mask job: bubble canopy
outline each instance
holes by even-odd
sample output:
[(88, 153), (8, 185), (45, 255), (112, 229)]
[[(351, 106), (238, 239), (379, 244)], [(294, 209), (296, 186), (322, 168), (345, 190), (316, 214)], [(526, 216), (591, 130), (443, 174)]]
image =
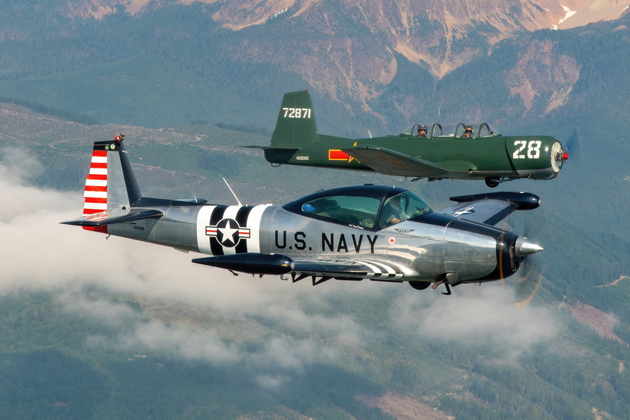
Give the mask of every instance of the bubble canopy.
[(466, 124), (462, 123), (456, 124), (434, 124), (415, 124), (402, 131), (400, 135), (404, 137), (418, 136), (420, 127), (422, 126), (427, 128), (426, 137), (462, 137), (467, 126), (472, 127), (473, 131), (472, 137), (477, 138), (481, 138), (499, 136), (499, 132), (486, 123), (476, 124)]
[(317, 192), (300, 198), (283, 206), (285, 210), (316, 219), (333, 223), (373, 230), (379, 230), (417, 216), (433, 212), (429, 205), (418, 195), (408, 190), (400, 188), (375, 185), (362, 185), (336, 188)]

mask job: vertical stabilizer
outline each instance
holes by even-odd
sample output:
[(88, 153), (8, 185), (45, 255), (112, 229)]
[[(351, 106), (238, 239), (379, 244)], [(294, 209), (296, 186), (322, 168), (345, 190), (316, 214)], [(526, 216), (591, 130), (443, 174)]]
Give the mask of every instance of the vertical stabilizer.
[[(118, 134), (113, 140), (94, 142), (89, 172), (87, 176), (84, 192), (84, 203), (83, 216), (94, 220), (107, 217), (112, 210), (128, 208), (141, 201), (142, 196), (123, 145), (124, 136)], [(107, 226), (84, 226), (84, 229), (107, 233)]]
[(273, 133), (271, 141), (271, 146), (278, 147), (299, 147), (303, 144), (311, 143), (317, 141), (319, 137), (310, 93), (307, 89), (303, 91), (291, 92), (284, 95), (277, 121), (276, 127)]
[(95, 144), (93, 149), (89, 173), (86, 179), (86, 183), (84, 193), (84, 203), (83, 216), (89, 216), (93, 214), (104, 212), (108, 210), (107, 192), (108, 176), (108, 164), (107, 153), (104, 149), (100, 148)]
[[(112, 140), (95, 142), (93, 153), (97, 153), (101, 156), (106, 156), (105, 163), (109, 159), (109, 164), (105, 164), (105, 180), (109, 182), (109, 191), (111, 194), (114, 190), (123, 188), (122, 182), (124, 185), (124, 190), (126, 193), (125, 201), (132, 206), (141, 200), (142, 196), (126, 152), (123, 145), (124, 135), (118, 135)], [(112, 203), (110, 199), (109, 205), (109, 209), (116, 208), (118, 203)], [(113, 208), (110, 204), (114, 204)]]

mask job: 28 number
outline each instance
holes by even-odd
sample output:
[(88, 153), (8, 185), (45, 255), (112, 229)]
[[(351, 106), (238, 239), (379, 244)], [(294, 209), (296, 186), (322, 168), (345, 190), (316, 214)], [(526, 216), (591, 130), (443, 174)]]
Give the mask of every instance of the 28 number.
[(540, 157), (540, 153), (541, 141), (528, 141), (530, 142), (520, 140), (514, 142), (515, 147), (521, 145), (514, 151), (513, 155), (513, 159), (524, 159), (526, 158), (525, 154), (521, 154), (527, 146), (527, 159), (537, 159)]
[(284, 113), (284, 118), (311, 118), (311, 109), (305, 108), (287, 108), (283, 107)]

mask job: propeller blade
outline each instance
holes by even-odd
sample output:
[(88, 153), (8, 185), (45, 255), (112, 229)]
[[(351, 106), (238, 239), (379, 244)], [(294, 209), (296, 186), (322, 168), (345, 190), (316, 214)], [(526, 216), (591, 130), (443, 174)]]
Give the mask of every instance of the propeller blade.
[(517, 275), (516, 292), (516, 302), (514, 302), (514, 306), (518, 308), (522, 308), (529, 305), (536, 295), (542, 283), (544, 276), (544, 266), (542, 269), (538, 269), (536, 264), (537, 260), (531, 256), (526, 257), (519, 270)]
[[(522, 296), (528, 291), (529, 293), (526, 298), (518, 302), (514, 302), (514, 306), (518, 308), (522, 308), (528, 305), (533, 299), (535, 297), (538, 290), (542, 283), (543, 277), (543, 271), (538, 276), (537, 280), (532, 287), (531, 281), (526, 285), (522, 286), (520, 291), (517, 285), (517, 294)], [(520, 286), (526, 282), (519, 283)]]
[(570, 160), (576, 160), (578, 164), (581, 164), (582, 158), (582, 143), (579, 128), (575, 125), (575, 132), (569, 137), (565, 143), (564, 149), (569, 153)]

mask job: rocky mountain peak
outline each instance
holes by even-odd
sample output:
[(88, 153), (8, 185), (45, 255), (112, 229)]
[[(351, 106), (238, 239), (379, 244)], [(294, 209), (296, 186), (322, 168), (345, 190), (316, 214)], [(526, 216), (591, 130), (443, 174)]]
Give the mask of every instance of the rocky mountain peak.
[[(565, 29), (603, 20), (617, 19), (629, 8), (630, 0), (499, 0), (479, 1), (449, 0), (440, 1), (428, 0), (399, 0), (391, 2), (376, 2), (369, 0), (339, 0), (334, 8), (330, 3), (315, 0), (197, 0), (201, 3), (219, 5), (219, 10), (212, 14), (212, 19), (229, 29), (237, 31), (248, 27), (265, 24), (282, 15), (286, 16), (297, 25), (302, 25), (332, 37), (345, 25), (358, 25), (373, 34), (385, 50), (395, 51), (416, 63), (424, 62), (433, 75), (440, 78), (450, 71), (469, 61), (478, 52), (483, 44), (490, 45), (524, 31), (533, 31), (539, 29)], [(67, 14), (79, 18), (101, 18), (122, 8), (133, 15), (176, 4), (185, 5), (191, 4), (194, 0), (69, 0)], [(387, 84), (390, 71), (383, 67), (376, 78)], [(386, 60), (388, 69), (392, 67), (391, 60)]]

